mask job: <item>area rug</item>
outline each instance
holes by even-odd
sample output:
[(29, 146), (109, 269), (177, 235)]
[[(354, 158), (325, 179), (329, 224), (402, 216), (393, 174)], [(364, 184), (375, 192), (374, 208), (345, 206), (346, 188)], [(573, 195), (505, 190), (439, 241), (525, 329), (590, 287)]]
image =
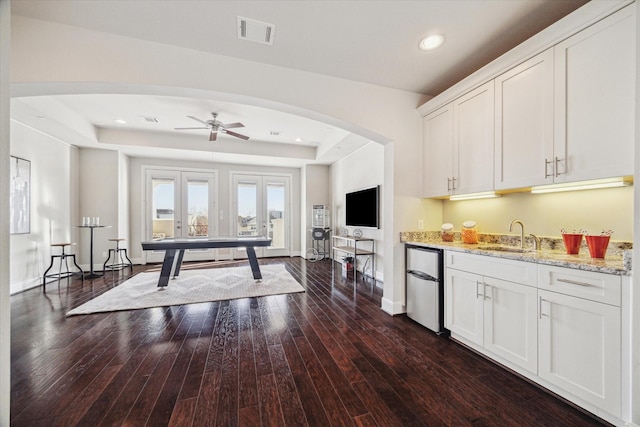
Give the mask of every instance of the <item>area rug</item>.
[(170, 280), (167, 287), (161, 289), (157, 285), (160, 272), (146, 272), (140, 273), (101, 295), (67, 312), (66, 316), (95, 313), (178, 305), (290, 293), (304, 292), (304, 288), (287, 271), (283, 265), (266, 265), (260, 267), (263, 277), (261, 281), (254, 280), (249, 266), (181, 271), (178, 278)]

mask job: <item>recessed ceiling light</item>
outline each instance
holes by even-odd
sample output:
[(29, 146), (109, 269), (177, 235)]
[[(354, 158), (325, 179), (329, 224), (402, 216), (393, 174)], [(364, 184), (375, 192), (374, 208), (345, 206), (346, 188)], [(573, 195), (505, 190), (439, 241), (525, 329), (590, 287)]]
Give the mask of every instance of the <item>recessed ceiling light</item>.
[(299, 137), (297, 138), (295, 138), (295, 142), (298, 142), (299, 143), (303, 141), (303, 139)]
[(435, 49), (441, 46), (444, 42), (444, 37), (438, 34), (434, 34), (426, 37), (421, 40), (419, 44), (419, 48), (424, 51), (431, 50)]
[(123, 119), (117, 118), (119, 119), (115, 119), (115, 122), (121, 124), (126, 124), (127, 122)]

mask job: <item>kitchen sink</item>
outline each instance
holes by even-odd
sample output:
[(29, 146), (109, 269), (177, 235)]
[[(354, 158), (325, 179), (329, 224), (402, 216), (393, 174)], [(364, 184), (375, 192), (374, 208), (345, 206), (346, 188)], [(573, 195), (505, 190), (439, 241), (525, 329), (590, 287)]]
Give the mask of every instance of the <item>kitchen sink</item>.
[(478, 248), (482, 250), (495, 251), (505, 252), (516, 253), (527, 253), (534, 252), (534, 250), (532, 249), (525, 249), (517, 247), (503, 246), (484, 246)]

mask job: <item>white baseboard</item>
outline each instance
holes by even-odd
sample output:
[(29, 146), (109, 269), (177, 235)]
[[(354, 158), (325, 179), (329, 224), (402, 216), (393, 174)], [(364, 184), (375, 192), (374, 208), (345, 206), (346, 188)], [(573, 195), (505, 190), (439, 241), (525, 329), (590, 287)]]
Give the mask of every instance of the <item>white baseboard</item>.
[(381, 309), (387, 313), (393, 316), (394, 315), (401, 314), (404, 312), (403, 309), (403, 304), (398, 302), (394, 302), (386, 298), (382, 298), (381, 305)]
[(42, 284), (42, 277), (26, 280), (16, 283), (12, 283), (10, 286), (10, 295), (12, 295), (31, 289), (38, 287)]

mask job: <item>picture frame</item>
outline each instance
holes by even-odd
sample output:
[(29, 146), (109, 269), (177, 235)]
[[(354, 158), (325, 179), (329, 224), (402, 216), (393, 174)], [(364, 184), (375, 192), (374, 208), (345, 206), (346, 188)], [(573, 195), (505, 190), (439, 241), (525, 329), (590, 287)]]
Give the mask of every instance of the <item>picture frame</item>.
[(30, 205), (31, 189), (30, 181), (31, 161), (14, 156), (10, 156), (10, 234), (30, 234)]

